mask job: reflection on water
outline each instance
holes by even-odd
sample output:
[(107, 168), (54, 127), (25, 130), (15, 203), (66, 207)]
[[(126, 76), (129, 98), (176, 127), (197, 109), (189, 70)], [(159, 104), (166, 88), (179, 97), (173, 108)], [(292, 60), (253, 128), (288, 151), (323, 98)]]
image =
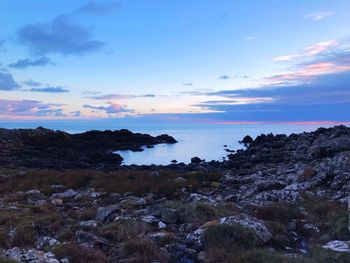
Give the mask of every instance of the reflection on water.
[(249, 133), (253, 138), (262, 133), (272, 133), (276, 134), (281, 133), (289, 134), (294, 133), (299, 133), (305, 131), (317, 130), (317, 126), (307, 125), (249, 125), (215, 126), (201, 125), (199, 126), (191, 126), (171, 129), (144, 129), (135, 131), (158, 135), (164, 133), (168, 134), (174, 137), (178, 142), (177, 144), (167, 145), (168, 144), (157, 145), (152, 149), (144, 148), (143, 152), (122, 151), (118, 152), (124, 159), (124, 164), (128, 165), (131, 164), (146, 164), (169, 165), (173, 159), (179, 162), (189, 163), (192, 157), (197, 156), (207, 161), (216, 160), (221, 160), (227, 156), (224, 145), (227, 145), (227, 148), (236, 150), (242, 148), (242, 145), (237, 142)]

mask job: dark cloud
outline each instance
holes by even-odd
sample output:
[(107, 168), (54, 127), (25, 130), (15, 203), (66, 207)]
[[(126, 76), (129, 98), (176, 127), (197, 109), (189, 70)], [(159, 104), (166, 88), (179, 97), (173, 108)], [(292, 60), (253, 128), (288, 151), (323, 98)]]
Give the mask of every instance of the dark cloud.
[(113, 2), (105, 3), (94, 1), (90, 1), (88, 2), (78, 10), (80, 12), (98, 15), (103, 15), (110, 14), (117, 10), (123, 6), (121, 4), (117, 2)]
[(119, 104), (113, 103), (109, 103), (109, 105), (107, 106), (95, 106), (86, 104), (82, 106), (84, 107), (82, 108), (86, 108), (94, 110), (104, 111), (108, 114), (114, 114), (126, 112), (133, 112), (133, 110), (126, 109), (125, 107)]
[(12, 68), (20, 69), (24, 69), (30, 67), (34, 67), (52, 65), (56, 65), (47, 57), (42, 57), (34, 60), (28, 59), (21, 59), (14, 63), (9, 64), (8, 66)]
[(232, 79), (227, 75), (221, 75), (220, 77), (219, 75), (219, 80), (227, 80)]
[(91, 97), (92, 99), (99, 100), (105, 100), (122, 99), (139, 98), (152, 98), (157, 96), (153, 94), (150, 94), (136, 95), (124, 94), (107, 94), (109, 95), (97, 96)]
[(10, 73), (4, 72), (0, 72), (0, 90), (4, 90), (9, 91), (18, 89), (20, 86), (14, 79), (12, 75)]
[(36, 87), (42, 86), (42, 83), (32, 80), (26, 80), (28, 81), (24, 81), (23, 84), (27, 86)]
[(226, 90), (214, 92), (203, 93), (200, 95), (217, 96), (224, 98), (221, 100), (209, 100), (196, 105), (204, 109), (221, 112), (229, 119), (237, 120), (241, 121), (245, 120), (258, 121), (285, 121), (318, 120), (326, 120), (349, 121), (350, 119), (345, 112), (350, 112), (350, 71), (345, 72), (321, 75), (316, 77), (310, 82), (292, 85), (268, 86), (250, 89), (232, 90)]
[(17, 41), (21, 44), (25, 45), (32, 53), (41, 55), (50, 54), (73, 55), (83, 55), (97, 51), (101, 49), (104, 43), (93, 39), (90, 30), (72, 22), (69, 16), (65, 15), (62, 15), (57, 17), (53, 20), (47, 23), (31, 24), (26, 25), (19, 29), (17, 36)]
[(38, 88), (34, 88), (30, 89), (31, 92), (35, 92), (50, 93), (67, 93), (70, 91), (68, 90), (64, 87), (56, 86), (58, 87), (52, 87)]

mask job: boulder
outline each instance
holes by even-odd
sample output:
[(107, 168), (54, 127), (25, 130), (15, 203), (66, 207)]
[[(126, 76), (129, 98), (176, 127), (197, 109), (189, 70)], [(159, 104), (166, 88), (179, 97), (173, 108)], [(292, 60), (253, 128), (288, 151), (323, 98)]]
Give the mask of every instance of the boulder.
[(326, 245), (322, 246), (323, 248), (332, 250), (337, 252), (350, 253), (350, 241), (345, 241), (335, 240), (327, 243)]
[(111, 205), (106, 207), (100, 207), (97, 209), (96, 216), (96, 220), (103, 222), (105, 222), (111, 214), (115, 213), (119, 213), (121, 212), (120, 207), (120, 205), (116, 204), (115, 205)]
[(261, 241), (262, 243), (266, 243), (268, 241), (272, 238), (272, 234), (271, 233), (265, 225), (263, 221), (249, 216), (247, 215), (241, 214), (243, 215), (231, 216), (222, 218), (219, 220), (219, 224), (227, 224), (231, 225), (234, 224), (238, 224), (244, 227), (246, 227), (252, 229), (257, 235)]

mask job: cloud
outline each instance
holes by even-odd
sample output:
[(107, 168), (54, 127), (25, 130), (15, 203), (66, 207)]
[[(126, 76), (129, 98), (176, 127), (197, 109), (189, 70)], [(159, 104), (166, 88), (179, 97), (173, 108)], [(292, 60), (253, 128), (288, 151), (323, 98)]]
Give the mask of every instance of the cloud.
[(100, 50), (105, 43), (92, 39), (92, 35), (90, 30), (72, 22), (69, 16), (65, 15), (60, 15), (48, 23), (30, 24), (26, 25), (19, 29), (17, 36), (18, 43), (26, 46), (32, 53), (40, 55), (50, 54), (73, 55), (78, 55), (80, 56)]
[(84, 108), (95, 110), (104, 111), (108, 114), (113, 114), (129, 112), (133, 112), (133, 110), (126, 109), (125, 107), (119, 104), (115, 103), (108, 102), (109, 105), (107, 106), (97, 106), (89, 105), (87, 104), (83, 105), (83, 109)]
[(32, 80), (27, 80), (23, 82), (24, 85), (33, 87), (37, 87), (42, 86), (42, 83)]
[(81, 111), (73, 111), (75, 112), (71, 112), (71, 116), (74, 117), (80, 117), (81, 115)]
[(328, 40), (330, 41), (321, 42), (311, 46), (306, 47), (302, 52), (295, 54), (286, 55), (277, 57), (274, 58), (273, 61), (284, 62), (293, 60), (299, 58), (311, 57), (317, 55), (321, 53), (329, 50), (332, 48), (336, 47), (338, 44), (338, 42), (334, 40)]
[(38, 88), (34, 88), (30, 89), (31, 92), (35, 92), (50, 93), (67, 93), (70, 91), (68, 90), (67, 89), (63, 87), (58, 86), (56, 87), (52, 87)]
[(56, 108), (61, 105), (55, 104), (48, 104), (35, 100), (12, 100), (0, 99), (0, 116), (4, 116), (26, 117), (50, 116), (62, 116), (62, 109)]
[(325, 18), (330, 16), (334, 14), (333, 12), (327, 11), (319, 11), (317, 12), (309, 13), (304, 15), (304, 18), (314, 20), (312, 21), (316, 21), (323, 20)]
[(227, 75), (221, 75), (220, 77), (219, 75), (219, 80), (227, 80), (232, 79)]
[(20, 86), (14, 79), (12, 75), (10, 73), (4, 72), (0, 72), (0, 90), (3, 90), (10, 91), (18, 89)]
[(42, 57), (34, 60), (28, 59), (21, 59), (14, 63), (9, 64), (8, 66), (12, 68), (20, 69), (24, 69), (30, 67), (34, 67), (50, 65), (56, 65), (47, 57)]
[(92, 99), (99, 100), (111, 100), (122, 99), (139, 98), (153, 98), (157, 96), (153, 94), (150, 94), (136, 95), (124, 94), (107, 94), (109, 95), (97, 96), (91, 97)]
[(193, 83), (189, 82), (185, 83), (183, 83), (183, 86), (193, 86)]
[(116, 2), (104, 3), (94, 1), (90, 1), (77, 10), (80, 12), (98, 15), (104, 15), (112, 13), (120, 8), (121, 8), (122, 5), (120, 3)]

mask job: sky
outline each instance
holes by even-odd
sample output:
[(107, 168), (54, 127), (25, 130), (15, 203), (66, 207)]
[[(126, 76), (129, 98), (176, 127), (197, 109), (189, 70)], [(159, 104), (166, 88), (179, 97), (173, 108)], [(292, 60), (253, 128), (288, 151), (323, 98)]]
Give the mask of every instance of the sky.
[(350, 123), (350, 0), (319, 0), (315, 1), (281, 0), (172, 0), (66, 0), (54, 1), (0, 0), (0, 120), (20, 121), (25, 120), (88, 120), (103, 119), (128, 120), (149, 123), (157, 122), (225, 124), (254, 123)]

